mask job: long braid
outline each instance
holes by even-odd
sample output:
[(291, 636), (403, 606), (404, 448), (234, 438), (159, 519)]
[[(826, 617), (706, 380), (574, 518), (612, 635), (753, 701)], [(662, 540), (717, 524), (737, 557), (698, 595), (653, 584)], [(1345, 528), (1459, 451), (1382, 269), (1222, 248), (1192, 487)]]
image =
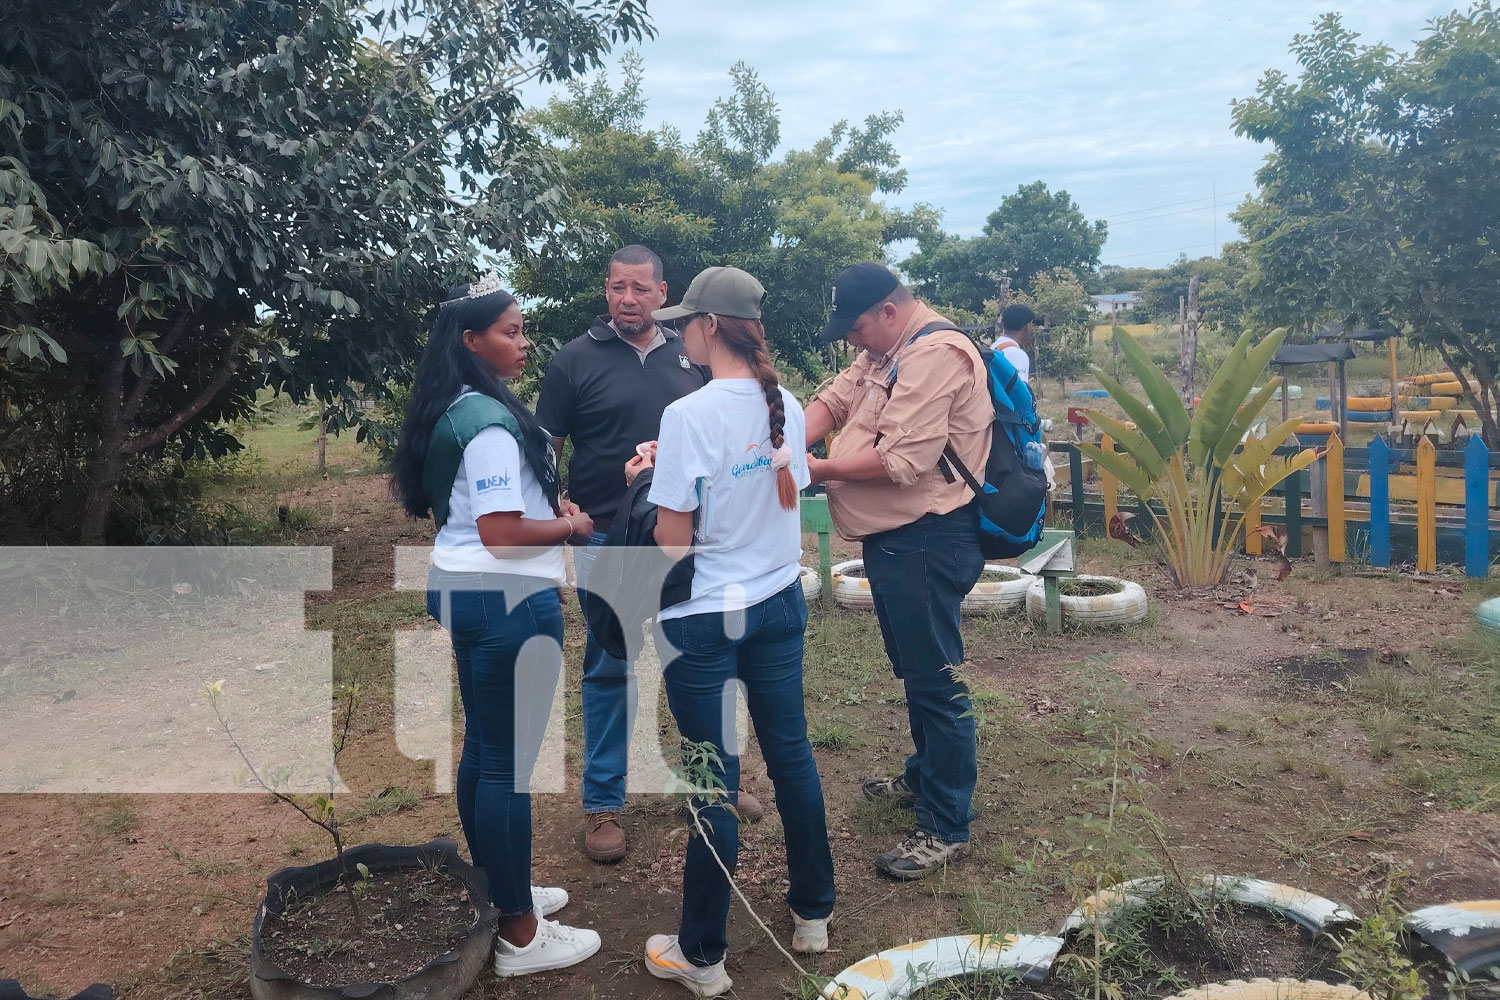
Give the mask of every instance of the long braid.
[[(732, 349), (741, 354), (753, 367), (763, 390), (767, 404), (771, 448), (778, 449), (784, 448), (786, 411), (778, 379), (766, 341), (763, 325), (759, 321), (720, 316), (719, 321), (719, 332), (721, 340)], [(797, 488), (789, 465), (784, 465), (776, 471), (777, 498), (783, 509), (792, 510), (797, 506)]]

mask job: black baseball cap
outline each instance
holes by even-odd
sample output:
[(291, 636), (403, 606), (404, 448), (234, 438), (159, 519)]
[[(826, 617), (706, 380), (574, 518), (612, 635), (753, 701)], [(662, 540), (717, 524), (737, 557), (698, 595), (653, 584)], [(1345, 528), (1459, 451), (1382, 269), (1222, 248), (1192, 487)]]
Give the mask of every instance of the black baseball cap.
[(819, 339), (826, 343), (845, 338), (858, 317), (889, 295), (899, 286), (900, 281), (888, 268), (877, 262), (863, 262), (846, 267), (838, 276), (835, 283), (831, 315)]

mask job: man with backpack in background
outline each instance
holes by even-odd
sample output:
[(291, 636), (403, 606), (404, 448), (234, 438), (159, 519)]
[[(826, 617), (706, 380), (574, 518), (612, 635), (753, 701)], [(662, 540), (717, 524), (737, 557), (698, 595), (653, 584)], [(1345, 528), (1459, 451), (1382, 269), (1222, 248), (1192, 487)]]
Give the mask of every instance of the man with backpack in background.
[(1022, 380), (1029, 383), (1031, 360), (1029, 355), (1032, 339), (1032, 325), (1036, 317), (1034, 311), (1024, 304), (1015, 304), (1007, 307), (1001, 314), (1000, 323), (1002, 332), (992, 345), (994, 350), (1003, 354), (1016, 370)]
[(835, 283), (833, 313), (821, 337), (825, 343), (845, 338), (861, 353), (806, 409), (806, 435), (809, 443), (841, 428), (827, 459), (808, 456), (812, 482), (826, 482), (831, 516), (841, 537), (863, 541), (864, 566), (887, 655), (905, 687), (914, 751), (899, 777), (867, 780), (862, 791), (868, 799), (897, 799), (915, 809), (915, 832), (876, 860), (881, 873), (902, 880), (921, 878), (969, 854), (971, 802), (977, 776), (975, 726), (967, 688), (955, 671), (965, 660), (959, 625), (960, 604), (982, 574), (980, 514), (968, 469), (984, 474), (990, 457), (994, 415), (986, 363), (973, 343), (947, 320), (921, 302), (882, 264), (861, 262), (843, 270)]

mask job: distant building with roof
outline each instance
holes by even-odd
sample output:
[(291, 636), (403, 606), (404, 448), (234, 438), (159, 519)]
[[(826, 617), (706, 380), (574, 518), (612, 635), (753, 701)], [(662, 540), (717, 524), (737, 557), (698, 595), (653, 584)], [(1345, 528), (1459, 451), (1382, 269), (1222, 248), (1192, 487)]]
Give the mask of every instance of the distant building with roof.
[(1112, 317), (1123, 311), (1135, 308), (1140, 302), (1140, 293), (1131, 292), (1110, 293), (1090, 296), (1097, 314)]

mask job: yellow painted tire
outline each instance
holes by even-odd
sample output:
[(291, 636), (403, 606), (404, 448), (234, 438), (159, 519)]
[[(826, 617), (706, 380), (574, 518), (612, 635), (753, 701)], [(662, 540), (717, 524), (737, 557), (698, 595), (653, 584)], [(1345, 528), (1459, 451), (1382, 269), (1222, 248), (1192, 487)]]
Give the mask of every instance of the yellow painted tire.
[(1411, 377), (1406, 380), (1409, 383), (1414, 385), (1425, 386), (1436, 383), (1453, 381), (1455, 376), (1450, 372), (1424, 374)]
[(1402, 410), (1399, 414), (1400, 419), (1408, 422), (1423, 423), (1442, 417), (1443, 411), (1435, 409), (1429, 410)]
[(1468, 424), (1473, 424), (1478, 422), (1478, 415), (1476, 410), (1466, 409), (1456, 409), (1448, 411), (1448, 415), (1455, 418), (1461, 418)]
[(799, 568), (799, 577), (805, 601), (811, 602), (817, 599), (821, 592), (821, 583), (817, 570), (804, 566)]
[(1351, 986), (1330, 984), (1312, 980), (1272, 979), (1257, 978), (1252, 980), (1232, 980), (1222, 983), (1194, 987), (1174, 995), (1170, 1000), (1371, 1000), (1369, 994)]
[(1455, 380), (1450, 382), (1440, 382), (1431, 384), (1428, 388), (1431, 395), (1460, 395), (1463, 391), (1463, 387), (1461, 382)]
[(874, 605), (869, 582), (864, 576), (863, 560), (851, 560), (835, 564), (832, 568), (833, 595), (836, 602), (840, 607), (855, 610), (873, 610)]
[(1397, 398), (1401, 406), (1417, 410), (1429, 409), (1443, 411), (1450, 410), (1457, 406), (1459, 400), (1452, 396), (1402, 395)]
[(1035, 578), (1015, 567), (1001, 564), (987, 564), (984, 568), (984, 573), (1000, 576), (999, 580), (987, 580), (982, 577), (964, 598), (961, 604), (961, 613), (970, 616), (1021, 609), (1025, 605), (1027, 591)]
[(1390, 409), (1390, 400), (1389, 396), (1375, 397), (1366, 397), (1352, 396), (1347, 398), (1347, 406), (1350, 411), (1367, 412), (1375, 412), (1386, 411)]
[(1296, 434), (1313, 434), (1324, 435), (1336, 433), (1339, 429), (1339, 423), (1330, 421), (1308, 421), (1297, 425)]

